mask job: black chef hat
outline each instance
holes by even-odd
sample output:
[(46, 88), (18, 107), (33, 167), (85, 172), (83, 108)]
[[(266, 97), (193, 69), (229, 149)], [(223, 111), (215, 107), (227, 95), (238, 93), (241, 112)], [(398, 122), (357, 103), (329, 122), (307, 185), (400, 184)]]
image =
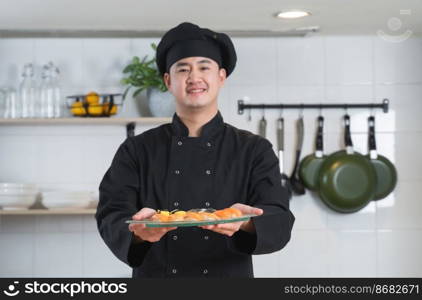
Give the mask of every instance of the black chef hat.
[(237, 58), (234, 46), (229, 36), (223, 33), (218, 33), (191, 23), (184, 22), (166, 32), (157, 47), (156, 62), (161, 75), (169, 71), (171, 65), (182, 58), (196, 56), (207, 57), (216, 61), (220, 68), (224, 68), (228, 77), (234, 69)]

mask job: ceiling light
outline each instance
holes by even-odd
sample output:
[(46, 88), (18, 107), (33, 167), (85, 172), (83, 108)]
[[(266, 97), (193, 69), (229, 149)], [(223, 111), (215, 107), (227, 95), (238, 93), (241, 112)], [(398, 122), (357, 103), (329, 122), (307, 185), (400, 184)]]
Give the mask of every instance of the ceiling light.
[(311, 15), (311, 13), (306, 11), (298, 10), (291, 10), (287, 11), (283, 11), (277, 14), (276, 16), (279, 18), (288, 19), (292, 19), (299, 18)]

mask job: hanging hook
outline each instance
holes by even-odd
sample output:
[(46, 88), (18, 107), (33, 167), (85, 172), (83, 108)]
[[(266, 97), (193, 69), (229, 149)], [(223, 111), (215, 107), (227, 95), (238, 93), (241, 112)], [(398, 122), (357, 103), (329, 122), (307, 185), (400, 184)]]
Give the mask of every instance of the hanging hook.
[(302, 102), (301, 105), (299, 114), (300, 118), (303, 118), (304, 105)]
[(248, 118), (249, 123), (252, 119), (251, 113), (252, 109), (249, 109)]
[(349, 106), (348, 108), (348, 104), (345, 104), (344, 109), (345, 107), (345, 114), (348, 115), (349, 115), (348, 110)]
[(265, 117), (265, 104), (263, 104), (262, 109), (262, 113), (264, 119)]
[(279, 111), (280, 115), (279, 113), (279, 116), (281, 119), (283, 116), (283, 105), (281, 105), (281, 107)]
[(370, 112), (370, 116), (373, 117), (374, 115), (374, 111), (375, 109), (374, 104), (371, 104)]
[(322, 114), (322, 103), (320, 103), (319, 108), (319, 115), (321, 118)]

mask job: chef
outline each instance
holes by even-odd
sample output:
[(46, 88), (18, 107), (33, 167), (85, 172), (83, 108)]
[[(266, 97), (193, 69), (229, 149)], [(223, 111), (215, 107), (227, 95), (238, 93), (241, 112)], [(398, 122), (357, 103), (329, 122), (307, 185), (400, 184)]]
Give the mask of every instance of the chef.
[[(106, 244), (117, 258), (133, 268), (133, 277), (253, 277), (252, 255), (272, 253), (281, 249), (288, 243), (295, 218), (289, 209), (289, 198), (287, 190), (282, 187), (278, 161), (271, 144), (267, 139), (225, 123), (218, 109), (218, 94), (228, 76), (233, 72), (237, 58), (233, 44), (228, 35), (216, 32), (185, 22), (168, 31), (162, 38), (157, 48), (156, 59), (158, 68), (168, 89), (175, 98), (176, 110), (171, 123), (160, 126), (133, 137), (129, 137), (121, 144), (99, 186), (100, 198), (96, 216), (99, 231)], [(148, 228), (141, 224), (125, 224), (128, 219), (141, 220), (149, 218), (158, 210), (188, 210), (194, 208), (208, 208), (221, 209), (234, 206), (245, 214), (252, 213), (259, 215), (247, 221), (205, 226), (184, 227)]]

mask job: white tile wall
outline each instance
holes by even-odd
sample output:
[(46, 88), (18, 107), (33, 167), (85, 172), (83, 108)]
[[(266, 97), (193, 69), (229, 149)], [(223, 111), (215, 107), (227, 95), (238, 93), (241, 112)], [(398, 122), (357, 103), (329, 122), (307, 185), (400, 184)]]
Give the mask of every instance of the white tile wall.
[[(420, 98), (422, 90), (422, 38), (412, 38), (401, 43), (389, 43), (377, 37), (363, 36), (314, 36), (306, 38), (234, 38), (238, 54), (237, 67), (220, 94), (220, 107), (225, 121), (241, 128), (256, 132), (263, 112), (258, 110), (251, 111), (252, 120), (248, 121), (248, 111), (243, 115), (237, 115), (237, 100), (248, 97), (250, 102), (263, 103), (380, 102), (384, 97), (391, 100), (390, 114), (375, 111), (377, 122), (377, 141), (379, 152), (395, 163), (400, 176), (396, 191), (385, 199), (371, 203), (358, 213), (347, 215), (335, 213), (326, 207), (314, 192), (292, 199), (291, 207), (296, 219), (291, 241), (283, 250), (269, 255), (253, 256), (256, 277), (321, 277), (422, 276), (422, 203), (420, 193), (422, 161), (418, 154), (422, 148), (422, 102)], [(14, 181), (37, 182), (45, 189), (62, 187), (96, 189), (125, 135), (123, 126), (41, 126), (35, 127), (13, 126), (0, 128), (0, 181)], [(1, 216), (0, 221), (0, 276), (46, 276), (131, 277), (131, 269), (116, 259), (99, 237), (93, 216)], [(85, 92), (89, 90), (120, 91), (121, 69), (128, 63), (133, 55), (154, 55), (149, 45), (159, 39), (0, 39), (0, 86), (17, 86), (23, 63), (34, 62), (38, 67), (50, 60), (58, 64), (62, 71), (63, 93)], [(325, 153), (337, 150), (343, 145), (341, 121), (344, 111), (325, 110)], [(352, 116), (353, 141), (357, 151), (367, 153), (367, 110), (348, 111)], [(295, 143), (295, 121), (299, 115), (297, 110), (284, 110), (286, 128), (285, 171), (291, 173)], [(306, 129), (303, 156), (314, 150), (315, 121), (318, 111), (304, 111)], [(137, 99), (127, 99), (121, 115), (127, 117), (143, 115), (145, 95)], [(275, 123), (281, 112), (275, 110), (264, 112), (268, 122), (268, 138), (276, 148)], [(145, 126), (136, 128), (137, 134), (150, 127)]]

